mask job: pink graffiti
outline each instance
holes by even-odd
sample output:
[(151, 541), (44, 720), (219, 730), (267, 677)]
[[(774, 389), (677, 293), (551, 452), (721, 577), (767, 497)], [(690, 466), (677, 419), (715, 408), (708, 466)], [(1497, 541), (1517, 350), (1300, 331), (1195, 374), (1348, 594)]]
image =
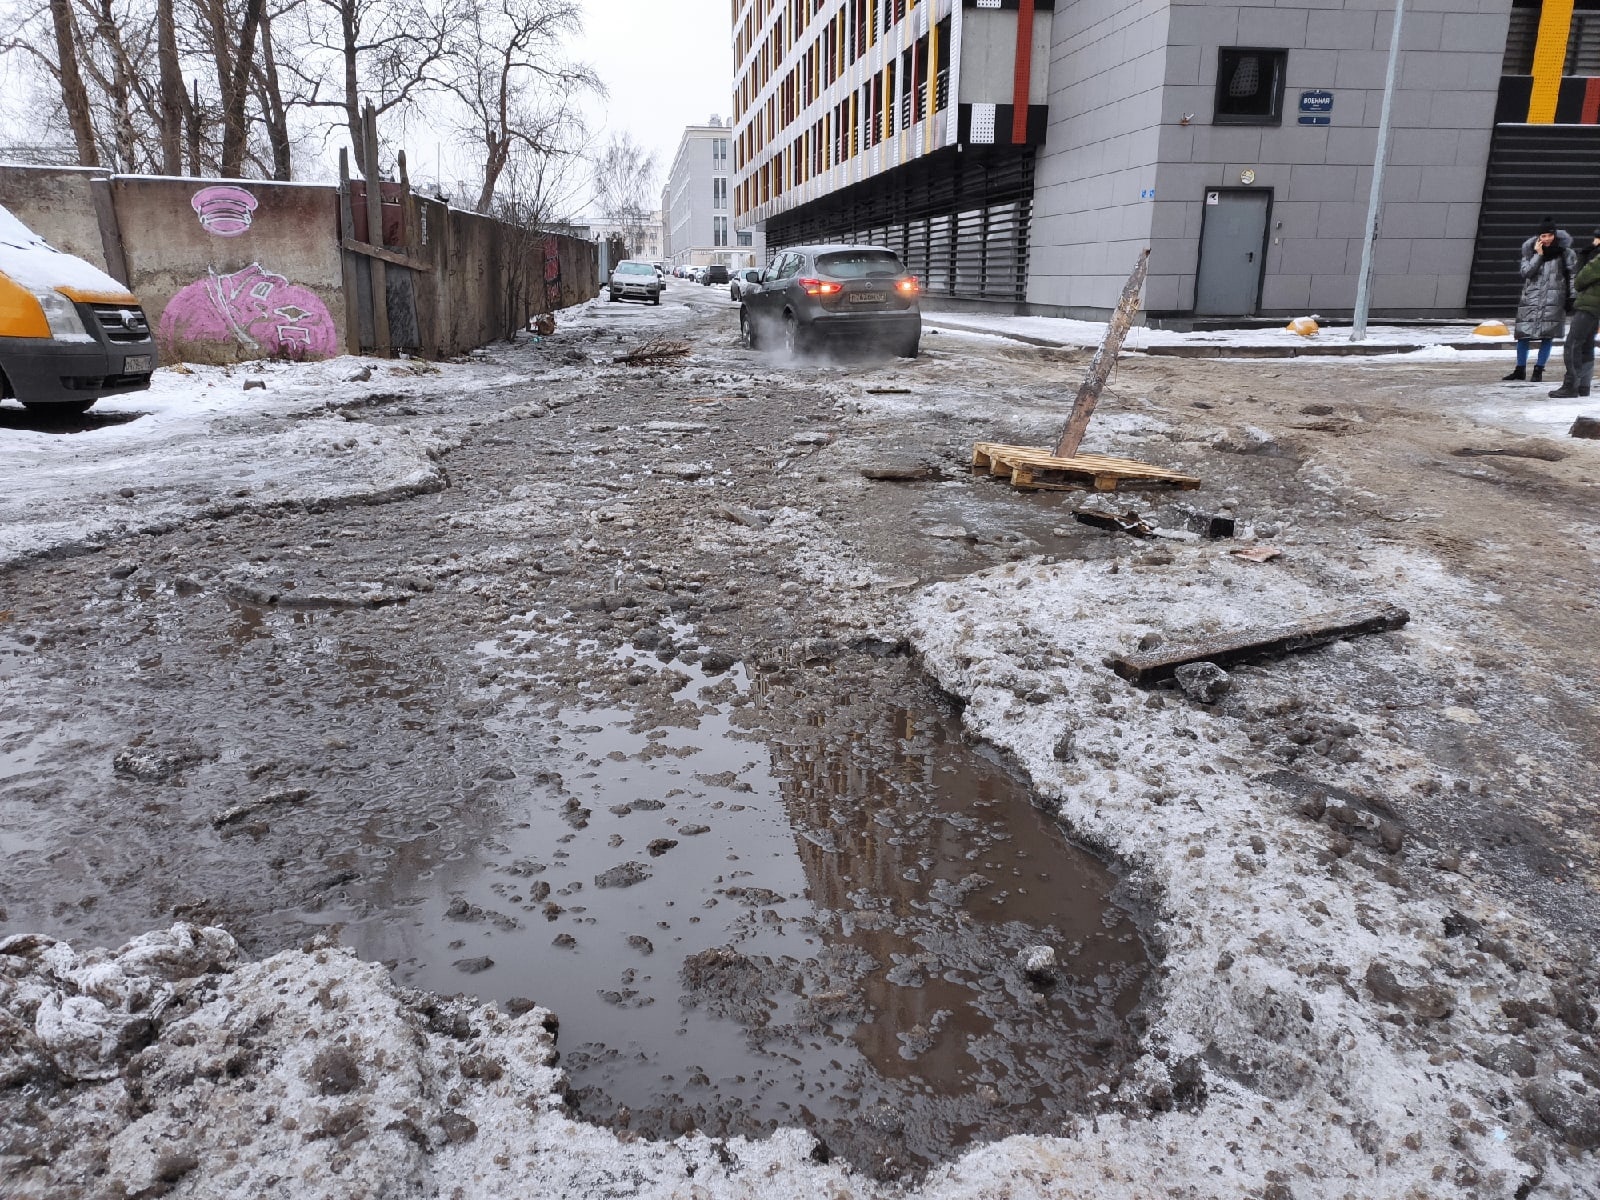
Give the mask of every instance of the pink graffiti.
[(212, 274), (183, 288), (167, 303), (158, 325), (162, 345), (180, 353), (186, 343), (231, 343), (266, 356), (296, 359), (328, 357), (339, 353), (339, 340), (331, 314), (321, 299), (312, 291), (254, 264), (233, 274)]
[(258, 204), (256, 198), (246, 190), (230, 186), (213, 186), (198, 191), (192, 198), (191, 203), (203, 227), (210, 233), (223, 237), (237, 237), (249, 229), (252, 223), (252, 215)]

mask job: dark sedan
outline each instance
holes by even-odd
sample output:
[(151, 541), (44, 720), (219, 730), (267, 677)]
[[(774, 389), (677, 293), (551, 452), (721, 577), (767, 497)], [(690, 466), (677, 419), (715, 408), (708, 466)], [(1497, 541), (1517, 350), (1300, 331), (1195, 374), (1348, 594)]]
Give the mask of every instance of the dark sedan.
[(802, 353), (824, 343), (851, 341), (883, 347), (902, 357), (916, 357), (920, 342), (919, 284), (892, 251), (879, 247), (852, 245), (827, 245), (794, 248), (780, 252), (758, 281), (741, 288), (741, 335), (751, 348), (778, 345), (792, 353)]

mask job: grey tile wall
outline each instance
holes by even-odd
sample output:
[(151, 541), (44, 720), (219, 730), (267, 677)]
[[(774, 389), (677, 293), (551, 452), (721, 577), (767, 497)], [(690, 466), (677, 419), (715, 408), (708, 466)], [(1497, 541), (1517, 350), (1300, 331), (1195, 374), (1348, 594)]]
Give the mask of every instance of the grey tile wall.
[[(1193, 305), (1195, 261), (1207, 188), (1238, 185), (1245, 169), (1273, 196), (1262, 310), (1336, 312), (1353, 304), (1391, 27), (1392, 0), (1259, 0), (1249, 3), (1202, 0), (1079, 0), (1056, 8), (1049, 135), (1038, 162), (1030, 303), (1086, 314), (1110, 309), (1142, 244), (1153, 245), (1146, 305), (1153, 311), (1184, 312)], [(1512, 0), (1408, 0), (1376, 259), (1375, 310), (1448, 313), (1463, 307)], [(1287, 50), (1283, 124), (1275, 126), (1219, 125), (1212, 123), (1218, 48), (1236, 45)], [(1329, 126), (1299, 125), (1298, 93), (1326, 89), (1336, 96)]]

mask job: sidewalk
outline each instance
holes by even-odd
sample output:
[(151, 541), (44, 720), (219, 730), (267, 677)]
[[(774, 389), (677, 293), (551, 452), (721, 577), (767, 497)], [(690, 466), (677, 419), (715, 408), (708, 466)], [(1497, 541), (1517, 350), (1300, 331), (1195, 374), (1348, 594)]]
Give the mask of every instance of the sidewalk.
[[(1475, 323), (1459, 323), (1411, 326), (1371, 325), (1363, 342), (1351, 343), (1348, 323), (1326, 328), (1307, 338), (1281, 327), (1183, 332), (1134, 326), (1124, 345), (1124, 351), (1183, 358), (1248, 358), (1351, 357), (1424, 353), (1431, 357), (1449, 357), (1459, 353), (1511, 349), (1511, 336), (1483, 337), (1472, 334)], [(923, 323), (927, 328), (993, 336), (1049, 348), (1093, 348), (1099, 345), (1105, 333), (1105, 323), (1059, 318), (957, 313), (924, 312)]]

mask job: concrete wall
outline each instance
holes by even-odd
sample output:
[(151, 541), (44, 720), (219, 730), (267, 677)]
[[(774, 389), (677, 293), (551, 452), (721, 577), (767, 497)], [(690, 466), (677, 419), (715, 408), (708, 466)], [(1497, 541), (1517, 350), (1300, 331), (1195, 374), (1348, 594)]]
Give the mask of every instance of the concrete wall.
[(1165, 77), (1168, 10), (1165, 0), (1082, 0), (1056, 8), (1050, 74), (1050, 126), (1036, 164), (1034, 212), (1027, 295), (1029, 304), (1077, 315), (1095, 315), (1112, 306), (1151, 235), (1152, 205), (1147, 194), (1155, 186), (1163, 85)]
[(262, 182), (186, 180), (118, 176), (112, 184), (130, 286), (150, 314), (165, 361), (230, 362), (266, 357), (323, 358), (346, 351), (346, 320), (341, 260), (337, 234), (337, 188)]
[(84, 259), (102, 270), (108, 270), (93, 191), (93, 181), (109, 179), (106, 172), (90, 168), (44, 168), (0, 165), (0, 202), (28, 227), (43, 236), (60, 250)]
[[(370, 316), (351, 334), (350, 308), (365, 312), (370, 293), (366, 258), (355, 255), (356, 295), (346, 297), (336, 186), (99, 175), (42, 168), (0, 167), (0, 201), (42, 237), (124, 279), (143, 303), (167, 361), (236, 362), (266, 357), (324, 358), (373, 345)], [(576, 304), (600, 293), (596, 248), (585, 240), (531, 233), (417, 197), (418, 228), (414, 256), (432, 269), (388, 268), (388, 311), (396, 345), (446, 357), (506, 336), (534, 314)], [(365, 239), (364, 222), (357, 222), (355, 237)]]

